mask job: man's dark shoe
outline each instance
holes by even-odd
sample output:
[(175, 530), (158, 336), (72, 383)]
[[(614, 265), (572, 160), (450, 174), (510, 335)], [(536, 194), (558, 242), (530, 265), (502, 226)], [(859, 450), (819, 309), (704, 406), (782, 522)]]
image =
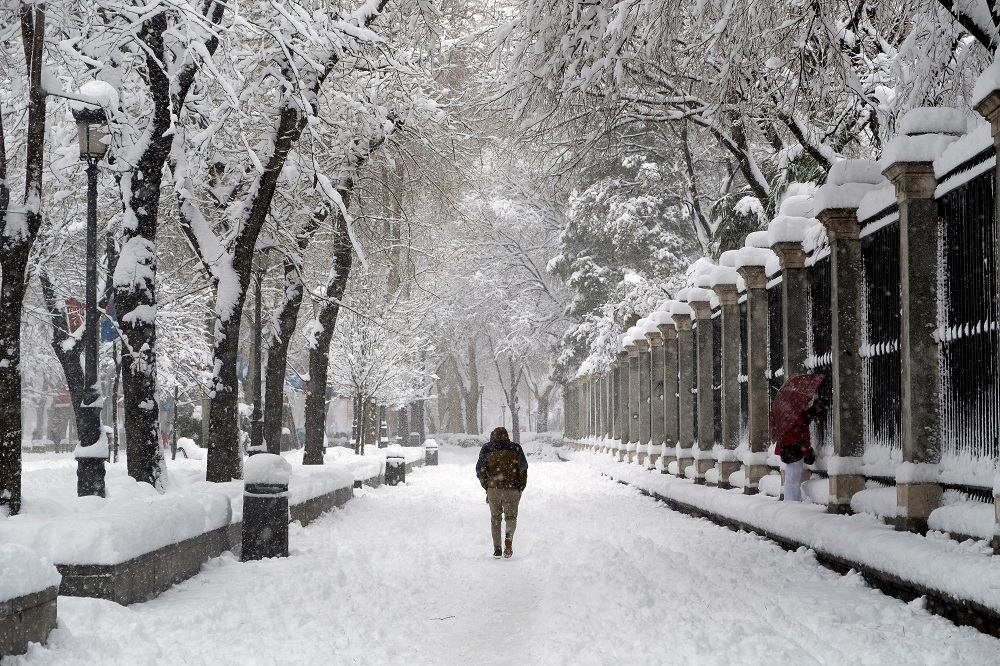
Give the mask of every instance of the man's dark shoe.
[(501, 549), (499, 548), (495, 548), (493, 556), (495, 559), (499, 559), (501, 556)]
[(505, 539), (504, 546), (503, 557), (508, 558), (512, 557), (512, 535), (507, 535)]

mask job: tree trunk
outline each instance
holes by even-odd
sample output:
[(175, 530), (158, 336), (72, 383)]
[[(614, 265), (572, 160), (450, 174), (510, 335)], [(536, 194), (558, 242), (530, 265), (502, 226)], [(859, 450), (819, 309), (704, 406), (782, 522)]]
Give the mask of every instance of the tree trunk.
[(424, 417), (425, 401), (418, 400), (411, 403), (409, 411), (410, 415), (410, 422), (409, 424), (410, 432), (418, 434), (418, 443), (422, 444), (426, 438), (425, 421)]
[(468, 390), (463, 390), (466, 425), (465, 432), (471, 434), (481, 434), (481, 426), (479, 422), (479, 400), (480, 394), (479, 385), (478, 362), (476, 341), (474, 337), (468, 341), (468, 350), (467, 354), (469, 371), (469, 383)]
[(156, 362), (155, 279), (157, 267), (156, 238), (163, 168), (174, 136), (165, 134), (171, 125), (172, 107), (170, 96), (171, 81), (161, 66), (165, 52), (163, 34), (167, 29), (166, 13), (157, 13), (143, 24), (141, 35), (152, 56), (146, 59), (150, 94), (153, 101), (153, 116), (146, 132), (150, 138), (146, 149), (129, 175), (129, 196), (125, 202), (127, 212), (122, 228), (122, 256), (129, 259), (118, 263), (115, 272), (115, 300), (123, 342), (122, 381), (128, 474), (136, 480), (159, 486), (161, 448), (159, 434), (159, 413), (155, 394), (156, 378)]
[[(284, 401), (284, 384), (289, 346), (294, 333), (305, 289), (301, 274), (300, 262), (287, 258), (283, 263), (283, 297), (267, 342), (267, 363), (264, 394), (264, 437), (269, 453), (280, 453), (281, 418)], [(297, 235), (298, 259), (304, 253), (315, 231), (328, 218), (329, 208), (324, 206), (310, 217), (309, 221)]]
[[(334, 225), (334, 236), (333, 267), (324, 292), (325, 297), (320, 306), (309, 354), (309, 372), (310, 378), (305, 407), (306, 443), (303, 464), (323, 465), (324, 448), (323, 444), (326, 416), (326, 394), (330, 344), (339, 312), (340, 302), (346, 288), (353, 259), (353, 250), (348, 231), (347, 220), (341, 211), (337, 209)], [(349, 189), (341, 193), (346, 208), (349, 198)]]
[(536, 396), (537, 404), (537, 419), (536, 432), (547, 432), (549, 427), (548, 424), (548, 413), (550, 408), (551, 392), (551, 386), (549, 389)]
[(234, 314), (226, 321), (216, 321), (216, 340), (213, 357), (215, 370), (211, 408), (209, 416), (210, 443), (206, 472), (206, 480), (214, 482), (225, 482), (242, 477), (242, 460), (238, 419), (238, 392), (237, 359), (239, 333), (241, 318), (238, 314), (244, 304), (246, 291), (242, 289), (238, 296)]
[(2, 120), (0, 116), (0, 270), (0, 397), (0, 509), (11, 515), (18, 514), (21, 506), (21, 451), (22, 429), (21, 380), (21, 319), (26, 281), (26, 269), (32, 246), (40, 228), (46, 120), (45, 96), (42, 86), (42, 69), (46, 17), (44, 4), (21, 3), (19, 7), (22, 42), (27, 65), (28, 99), (27, 135), (25, 142), (25, 176), (24, 207), (16, 213), (16, 219), (10, 219), (10, 190), (8, 184), (8, 162)]
[(56, 298), (54, 285), (45, 269), (39, 269), (38, 275), (44, 301), (52, 329), (51, 346), (64, 374), (76, 423), (77, 432), (84, 432), (85, 425), (82, 420), (80, 407), (83, 402), (86, 388), (82, 360), (83, 345), (76, 339), (72, 345), (67, 343), (72, 339), (68, 326), (65, 306)]
[(444, 397), (445, 395), (447, 418), (445, 424), (446, 431), (452, 433), (460, 433), (465, 431), (463, 409), (461, 378), (458, 371), (457, 361), (450, 355), (441, 369)]
[(284, 388), (288, 351), (292, 336), (294, 332), (303, 296), (303, 285), (298, 268), (291, 261), (284, 261), (284, 297), (280, 308), (273, 319), (275, 324), (267, 344), (267, 361), (264, 396), (264, 439), (269, 453), (280, 453), (281, 424), (284, 401)]
[(5, 254), (2, 258), (2, 287), (0, 291), (0, 394), (3, 398), (0, 402), (0, 512), (5, 508), (9, 515), (16, 515), (21, 509), (21, 451), (22, 429), (20, 364), (21, 360), (20, 335), (24, 288), (23, 277), (28, 253), (24, 252), (17, 256), (9, 256)]

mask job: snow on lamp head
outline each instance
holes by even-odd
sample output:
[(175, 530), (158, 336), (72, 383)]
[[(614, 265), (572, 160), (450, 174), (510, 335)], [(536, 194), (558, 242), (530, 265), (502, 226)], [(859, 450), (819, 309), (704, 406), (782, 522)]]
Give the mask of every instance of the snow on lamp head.
[(102, 81), (91, 81), (84, 84), (80, 90), (80, 96), (94, 101), (88, 103), (76, 100), (72, 101), (70, 105), (71, 111), (77, 123), (81, 158), (95, 161), (104, 157), (107, 151), (107, 116), (104, 108), (117, 104), (117, 93), (111, 85)]

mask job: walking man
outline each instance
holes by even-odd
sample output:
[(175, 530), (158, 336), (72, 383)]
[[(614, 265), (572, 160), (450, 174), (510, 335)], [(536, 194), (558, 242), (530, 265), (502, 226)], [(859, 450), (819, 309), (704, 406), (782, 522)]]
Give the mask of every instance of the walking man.
[(503, 427), (498, 427), (491, 432), (490, 439), (481, 449), (476, 468), (476, 472), (482, 486), (486, 491), (491, 514), (491, 530), (494, 548), (494, 558), (501, 558), (501, 521), (505, 517), (505, 535), (502, 555), (506, 558), (512, 557), (512, 538), (516, 528), (518, 507), (522, 492), (526, 486), (528, 464), (522, 448), (518, 443), (510, 441), (508, 431)]

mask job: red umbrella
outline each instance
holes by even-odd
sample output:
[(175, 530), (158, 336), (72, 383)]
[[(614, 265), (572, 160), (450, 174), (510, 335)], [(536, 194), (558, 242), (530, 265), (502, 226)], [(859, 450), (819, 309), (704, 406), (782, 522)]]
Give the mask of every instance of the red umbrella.
[(781, 386), (772, 403), (769, 418), (769, 433), (771, 441), (780, 442), (786, 431), (798, 421), (803, 411), (808, 405), (819, 386), (826, 376), (818, 373), (801, 373), (792, 376)]

